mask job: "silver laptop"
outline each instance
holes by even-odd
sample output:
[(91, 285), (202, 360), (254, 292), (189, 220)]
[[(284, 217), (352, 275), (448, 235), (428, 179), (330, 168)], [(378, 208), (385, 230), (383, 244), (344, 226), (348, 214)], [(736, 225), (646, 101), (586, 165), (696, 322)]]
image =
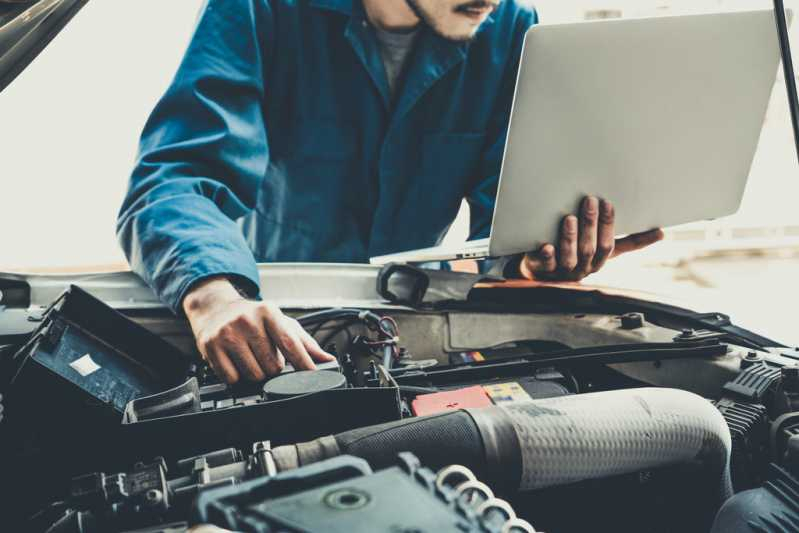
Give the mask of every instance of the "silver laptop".
[(772, 10), (533, 26), (526, 35), (511, 116), (490, 238), (454, 246), (442, 246), (371, 258), (371, 263), (419, 262), (504, 256), (538, 249), (544, 243), (556, 243), (563, 216), (577, 212), (580, 201), (588, 194), (611, 200), (616, 208), (616, 231), (621, 235), (730, 215), (738, 210), (754, 157), (779, 64), (780, 52)]

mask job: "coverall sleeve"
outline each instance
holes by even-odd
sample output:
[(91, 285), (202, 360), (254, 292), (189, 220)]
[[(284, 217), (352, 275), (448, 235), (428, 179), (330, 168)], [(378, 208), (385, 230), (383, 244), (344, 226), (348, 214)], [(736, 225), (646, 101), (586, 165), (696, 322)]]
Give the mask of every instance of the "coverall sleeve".
[(140, 140), (139, 154), (117, 222), (117, 236), (133, 270), (149, 284), (163, 302), (177, 312), (188, 289), (199, 280), (216, 275), (231, 275), (252, 297), (259, 293), (258, 274), (255, 259), (235, 221), (254, 208), (258, 187), (267, 167), (269, 155), (262, 105), (264, 93), (264, 65), (273, 48), (272, 14), (268, 0), (206, 0), (195, 31), (175, 78), (147, 121)]
[[(470, 227), (469, 240), (483, 239), (489, 237), (505, 144), (520, 58), (525, 34), (530, 27), (538, 22), (537, 12), (533, 10), (525, 10), (518, 20), (513, 37), (513, 51), (505, 73), (498, 99), (493, 111), (488, 133), (488, 141), (483, 154), (475, 183), (466, 199), (470, 208)], [(504, 275), (505, 267), (518, 258), (516, 257), (491, 259), (478, 263), (482, 272), (500, 276)]]

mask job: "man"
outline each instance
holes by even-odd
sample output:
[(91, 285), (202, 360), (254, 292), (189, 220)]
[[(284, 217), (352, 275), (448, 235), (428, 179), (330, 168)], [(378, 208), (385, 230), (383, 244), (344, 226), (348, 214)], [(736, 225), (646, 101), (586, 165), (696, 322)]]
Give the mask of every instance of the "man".
[[(225, 381), (260, 380), (281, 370), (287, 359), (300, 370), (331, 358), (297, 323), (268, 302), (255, 301), (260, 289), (256, 261), (366, 262), (370, 256), (436, 245), (447, 231), (465, 197), (471, 208), (471, 239), (488, 235), (521, 47), (526, 30), (537, 21), (536, 12), (509, 0), (208, 0), (175, 79), (151, 115), (142, 135), (139, 157), (118, 222), (118, 236), (132, 266), (176, 312), (186, 312), (202, 355)], [(564, 219), (561, 241), (503, 265), (506, 276), (579, 280), (602, 267), (609, 257), (648, 245), (662, 237), (659, 230), (614, 242), (612, 205), (588, 197), (579, 216)]]

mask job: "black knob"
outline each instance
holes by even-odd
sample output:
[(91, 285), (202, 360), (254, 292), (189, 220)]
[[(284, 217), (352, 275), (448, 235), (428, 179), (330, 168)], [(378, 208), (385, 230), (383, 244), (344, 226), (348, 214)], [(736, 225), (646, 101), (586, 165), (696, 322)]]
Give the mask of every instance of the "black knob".
[(644, 315), (640, 313), (629, 313), (621, 316), (621, 325), (622, 329), (627, 330), (631, 330), (638, 329), (644, 326)]

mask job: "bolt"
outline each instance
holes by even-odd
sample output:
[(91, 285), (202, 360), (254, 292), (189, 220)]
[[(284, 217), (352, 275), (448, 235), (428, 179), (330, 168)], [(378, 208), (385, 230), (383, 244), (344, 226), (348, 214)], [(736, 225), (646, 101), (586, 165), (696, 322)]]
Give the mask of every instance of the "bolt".
[(155, 489), (149, 489), (145, 494), (145, 500), (148, 505), (153, 506), (160, 504), (162, 500), (162, 491)]
[(631, 330), (638, 329), (644, 326), (644, 315), (640, 313), (629, 313), (620, 317), (621, 321), (621, 325), (622, 329), (627, 330)]
[(741, 369), (744, 370), (759, 363), (763, 361), (762, 357), (756, 352), (748, 352), (746, 356), (741, 361)]

